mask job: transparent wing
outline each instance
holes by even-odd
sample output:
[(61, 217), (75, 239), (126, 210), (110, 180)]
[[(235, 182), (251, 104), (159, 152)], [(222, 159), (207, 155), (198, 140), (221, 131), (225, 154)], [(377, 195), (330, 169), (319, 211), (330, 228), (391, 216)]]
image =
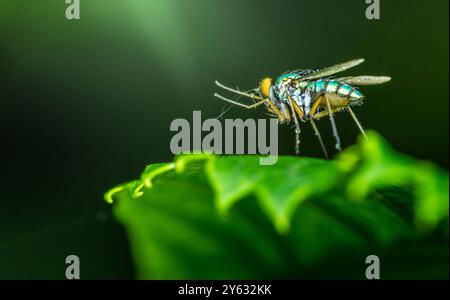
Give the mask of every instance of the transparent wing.
[(368, 76), (364, 75), (362, 76), (353, 76), (337, 78), (336, 80), (346, 83), (350, 85), (357, 85), (361, 86), (368, 85), (376, 85), (385, 83), (391, 80), (391, 77), (385, 76)]
[(361, 58), (362, 59), (357, 59), (346, 62), (329, 67), (322, 69), (321, 69), (314, 73), (301, 78), (306, 80), (329, 76), (336, 73), (341, 72), (360, 64), (365, 60)]

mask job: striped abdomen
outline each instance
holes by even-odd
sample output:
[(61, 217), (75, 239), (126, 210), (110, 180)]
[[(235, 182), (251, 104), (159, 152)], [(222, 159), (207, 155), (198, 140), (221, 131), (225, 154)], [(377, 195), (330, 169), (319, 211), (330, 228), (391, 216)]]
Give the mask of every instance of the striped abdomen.
[(355, 104), (361, 104), (364, 97), (362, 93), (354, 87), (351, 86), (343, 82), (337, 80), (329, 79), (319, 79), (315, 81), (310, 81), (307, 88), (312, 92), (316, 94), (334, 94), (340, 97), (348, 99), (350, 103)]

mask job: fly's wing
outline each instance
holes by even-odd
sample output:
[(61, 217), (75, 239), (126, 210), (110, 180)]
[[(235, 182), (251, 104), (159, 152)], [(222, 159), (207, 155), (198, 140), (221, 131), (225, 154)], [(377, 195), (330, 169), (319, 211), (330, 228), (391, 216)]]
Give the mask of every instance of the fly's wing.
[(290, 70), (283, 73), (277, 78), (277, 80), (281, 78), (290, 77), (296, 78), (299, 79), (312, 74), (313, 73), (317, 72), (317, 70), (309, 69), (296, 69), (294, 70)]
[(309, 80), (324, 77), (326, 77), (336, 73), (341, 72), (360, 64), (365, 60), (361, 58), (362, 59), (357, 59), (346, 62), (329, 67), (322, 69), (319, 70), (311, 74), (301, 78), (304, 80)]
[(336, 80), (346, 83), (350, 85), (364, 86), (367, 85), (376, 85), (385, 83), (391, 80), (391, 78), (387, 76), (368, 76), (365, 75), (361, 76), (353, 76), (337, 78)]

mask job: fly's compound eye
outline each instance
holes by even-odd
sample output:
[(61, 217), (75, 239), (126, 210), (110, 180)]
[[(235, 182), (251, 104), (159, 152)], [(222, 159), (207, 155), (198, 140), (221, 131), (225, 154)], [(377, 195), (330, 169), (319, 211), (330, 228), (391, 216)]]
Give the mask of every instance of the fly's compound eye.
[(260, 85), (259, 90), (261, 97), (265, 98), (269, 98), (270, 90), (272, 83), (272, 79), (270, 78), (265, 78), (261, 81)]

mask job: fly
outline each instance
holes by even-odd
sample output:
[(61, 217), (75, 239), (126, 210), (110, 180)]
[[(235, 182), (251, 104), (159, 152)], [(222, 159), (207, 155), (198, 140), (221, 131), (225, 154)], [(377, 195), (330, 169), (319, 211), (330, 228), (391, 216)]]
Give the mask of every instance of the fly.
[(214, 96), (233, 104), (249, 109), (255, 108), (264, 104), (271, 115), (275, 116), (281, 123), (295, 123), (295, 152), (299, 155), (300, 143), (300, 121), (310, 123), (317, 137), (326, 158), (328, 158), (328, 154), (319, 131), (314, 121), (326, 116), (330, 119), (333, 134), (336, 140), (336, 150), (341, 151), (342, 147), (334, 117), (334, 113), (345, 110), (349, 113), (364, 137), (367, 138), (363, 128), (357, 118), (351, 107), (363, 105), (364, 96), (356, 86), (375, 85), (385, 83), (392, 79), (387, 76), (352, 76), (336, 78), (329, 77), (336, 73), (344, 71), (362, 63), (365, 59), (357, 59), (322, 69), (299, 69), (283, 73), (274, 81), (270, 78), (264, 78), (257, 88), (244, 92), (230, 88), (216, 81), (216, 85), (233, 93), (253, 99), (255, 103), (250, 105), (246, 105), (224, 97), (216, 93)]

